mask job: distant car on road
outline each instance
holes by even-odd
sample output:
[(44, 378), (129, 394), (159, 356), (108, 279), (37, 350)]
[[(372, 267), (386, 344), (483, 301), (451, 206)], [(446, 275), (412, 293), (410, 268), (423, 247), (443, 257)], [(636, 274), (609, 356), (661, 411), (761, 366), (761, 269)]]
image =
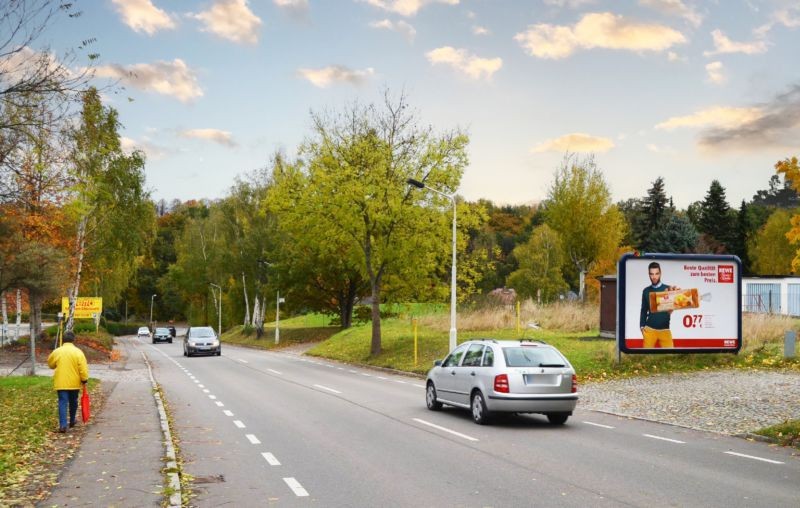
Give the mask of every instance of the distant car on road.
[(212, 327), (190, 327), (187, 331), (184, 337), (183, 345), (184, 355), (190, 357), (196, 354), (207, 354), (221, 356), (221, 345), (215, 332)]
[(145, 327), (140, 327), (138, 330), (137, 334), (138, 338), (145, 338), (149, 339), (151, 336), (149, 328)]
[(176, 336), (176, 328), (172, 325), (170, 325), (167, 327), (172, 337), (175, 338)]
[(154, 344), (158, 342), (165, 342), (172, 343), (172, 336), (168, 328), (159, 327), (155, 329), (155, 331), (153, 335), (152, 342)]
[(473, 420), (479, 424), (487, 424), (494, 412), (527, 413), (543, 413), (552, 424), (560, 425), (565, 423), (575, 408), (578, 400), (576, 374), (568, 360), (554, 347), (538, 341), (519, 341), (484, 339), (466, 342), (455, 348), (443, 361), (437, 360), (427, 376), (426, 385), (426, 404), (429, 410), (438, 410), (445, 404), (471, 410)]

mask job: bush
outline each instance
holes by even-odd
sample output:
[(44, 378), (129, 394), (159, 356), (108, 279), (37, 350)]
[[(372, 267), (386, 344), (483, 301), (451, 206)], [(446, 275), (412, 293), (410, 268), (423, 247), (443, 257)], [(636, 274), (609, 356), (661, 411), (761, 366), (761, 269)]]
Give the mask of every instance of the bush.
[(105, 324), (105, 329), (111, 334), (115, 336), (131, 335), (135, 335), (140, 327), (147, 325), (143, 323), (132, 323), (130, 322), (126, 324), (118, 322), (106, 321)]

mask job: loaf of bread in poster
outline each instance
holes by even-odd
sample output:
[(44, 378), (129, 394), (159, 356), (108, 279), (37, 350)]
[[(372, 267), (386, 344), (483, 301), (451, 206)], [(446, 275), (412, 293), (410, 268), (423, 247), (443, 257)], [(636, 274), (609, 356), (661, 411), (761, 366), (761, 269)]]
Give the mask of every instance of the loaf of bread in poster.
[(659, 312), (675, 310), (698, 308), (700, 303), (700, 299), (696, 287), (689, 289), (685, 289), (657, 292), (651, 292), (649, 296), (650, 312)]

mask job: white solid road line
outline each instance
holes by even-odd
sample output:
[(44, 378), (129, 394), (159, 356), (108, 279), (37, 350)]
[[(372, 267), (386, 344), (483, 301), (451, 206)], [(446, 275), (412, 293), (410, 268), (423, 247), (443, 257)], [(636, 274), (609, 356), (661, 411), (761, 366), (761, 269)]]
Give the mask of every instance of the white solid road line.
[(784, 464), (784, 462), (748, 455), (729, 451), (724, 452), (724, 453), (735, 456), (752, 459), (769, 463), (776, 464)]
[(312, 386), (337, 394), (341, 394), (342, 392), (322, 385), (316, 384), (315, 384)]
[(593, 426), (599, 427), (607, 429), (615, 429), (615, 427), (607, 425), (596, 423), (588, 421), (583, 421), (583, 423)]
[(242, 421), (238, 420), (234, 420), (233, 423), (239, 428), (245, 428), (245, 424)]
[(246, 434), (246, 438), (252, 443), (250, 444), (261, 444), (260, 440), (254, 435), (252, 434)]
[(220, 401), (215, 401), (215, 404), (219, 407), (224, 407), (224, 404)]
[(236, 359), (240, 362), (245, 364), (249, 363), (249, 362), (243, 359)]
[(654, 439), (670, 442), (678, 444), (685, 444), (685, 442), (683, 441), (668, 438), (647, 434), (643, 434), (643, 436)]
[(223, 413), (227, 416), (231, 417), (234, 416), (233, 412), (229, 410), (224, 410)]
[(400, 380), (395, 380), (396, 383), (403, 384), (408, 384), (404, 381)]
[(378, 378), (376, 379), (383, 380), (387, 380), (388, 378), (380, 376), (375, 376)]
[(291, 477), (289, 478), (283, 478), (284, 481), (294, 493), (297, 497), (305, 497), (310, 495), (295, 478)]
[(277, 466), (281, 465), (280, 463), (275, 457), (272, 453), (264, 452), (262, 452), (262, 455), (267, 462), (272, 466)]
[(478, 439), (437, 425), (418, 418), (413, 418), (413, 420), (417, 422), (434, 428), (451, 434), (474, 442), (480, 441)]
[(278, 375), (282, 375), (282, 372), (280, 372), (276, 370), (269, 368), (268, 367), (268, 371)]

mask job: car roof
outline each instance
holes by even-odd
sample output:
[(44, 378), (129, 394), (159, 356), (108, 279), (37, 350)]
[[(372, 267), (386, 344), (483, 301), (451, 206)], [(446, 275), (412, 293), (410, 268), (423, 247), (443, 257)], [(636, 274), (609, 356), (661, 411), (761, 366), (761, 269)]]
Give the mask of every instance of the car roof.
[(529, 339), (513, 340), (503, 339), (481, 338), (467, 340), (461, 344), (471, 343), (479, 343), (484, 344), (488, 343), (495, 344), (501, 347), (508, 347), (531, 346), (537, 347), (540, 346), (549, 347), (553, 348), (554, 347), (541, 340), (535, 339)]
[(149, 332), (149, 329), (147, 327), (143, 326), (141, 327), (139, 327), (138, 331), (140, 331), (144, 330)]

